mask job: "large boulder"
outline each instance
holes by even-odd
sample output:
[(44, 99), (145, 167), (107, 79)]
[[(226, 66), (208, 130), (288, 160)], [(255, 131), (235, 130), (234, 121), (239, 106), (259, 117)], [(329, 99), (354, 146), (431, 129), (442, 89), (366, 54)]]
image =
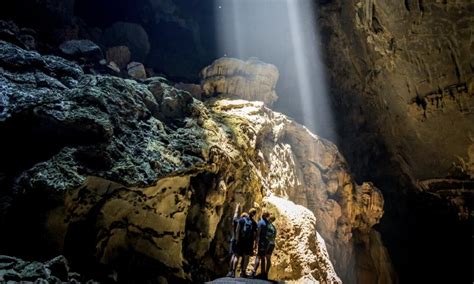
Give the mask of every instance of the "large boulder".
[(93, 42), (89, 40), (72, 40), (62, 43), (59, 47), (64, 56), (72, 59), (84, 61), (97, 62), (103, 59), (103, 55), (102, 51), (98, 45)]
[(208, 97), (220, 94), (230, 95), (230, 96), (247, 100), (253, 100), (262, 101), (271, 106), (278, 98), (275, 89), (279, 74), (278, 69), (273, 65), (262, 62), (256, 59), (251, 59), (244, 61), (232, 58), (220, 58), (202, 70), (201, 73), (202, 82), (201, 83), (204, 94)]
[(316, 219), (313, 213), (309, 210), (301, 205), (297, 205), (290, 201), (275, 196), (271, 196), (265, 200), (269, 211), (275, 215), (276, 219), (274, 223), (278, 232), (276, 240), (276, 248), (275, 253), (272, 257), (272, 267), (270, 270), (269, 279), (297, 279), (303, 283), (316, 282), (323, 283), (342, 283), (335, 271), (329, 257), (324, 240), (319, 234), (316, 229)]

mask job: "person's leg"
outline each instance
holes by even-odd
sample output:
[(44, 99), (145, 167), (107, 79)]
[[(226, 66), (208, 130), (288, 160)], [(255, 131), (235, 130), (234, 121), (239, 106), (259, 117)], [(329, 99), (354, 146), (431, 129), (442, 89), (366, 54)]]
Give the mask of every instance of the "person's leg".
[(251, 277), (255, 277), (256, 273), (258, 269), (258, 267), (260, 263), (260, 257), (258, 254), (255, 259), (255, 261), (251, 276)]
[(228, 275), (227, 273), (227, 277), (235, 277), (236, 260), (236, 255), (234, 254), (232, 254), (230, 262), (230, 269)]
[(266, 274), (268, 278), (268, 274), (271, 266), (271, 254), (267, 254), (269, 255), (266, 255)]
[(240, 275), (242, 276), (246, 276), (246, 270), (248, 265), (249, 259), (249, 255), (244, 255), (242, 258), (241, 268), (241, 272)]
[(265, 256), (261, 256), (261, 274), (264, 278), (267, 273), (266, 270), (266, 260)]
[(272, 242), (270, 242), (268, 246), (267, 252), (265, 258), (266, 256), (266, 262), (267, 262), (266, 266), (266, 270), (267, 278), (271, 265), (271, 256), (275, 247), (275, 244)]
[(233, 255), (230, 258), (230, 266), (229, 273), (227, 273), (227, 277), (234, 277), (235, 275), (234, 262), (235, 258), (235, 254), (231, 254)]
[(232, 269), (234, 272), (234, 274), (237, 268), (239, 257), (237, 254), (234, 254), (233, 257)]

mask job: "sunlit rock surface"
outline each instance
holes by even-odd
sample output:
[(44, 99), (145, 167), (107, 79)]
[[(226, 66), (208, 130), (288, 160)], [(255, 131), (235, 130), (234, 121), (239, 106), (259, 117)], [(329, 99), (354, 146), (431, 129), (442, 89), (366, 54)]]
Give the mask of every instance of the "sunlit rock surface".
[[(141, 83), (109, 76), (84, 75), (80, 67), (59, 57), (45, 56), (0, 41), (0, 78), (1, 88), (0, 131), (6, 138), (1, 140), (0, 184), (2, 189), (0, 225), (15, 234), (2, 234), (0, 244), (9, 254), (35, 256), (64, 254), (76, 270), (106, 278), (111, 274), (120, 281), (144, 282), (154, 278), (162, 282), (204, 282), (227, 273), (228, 243), (230, 237), (232, 212), (237, 202), (247, 209), (254, 206), (267, 207), (278, 214), (277, 224), (281, 233), (274, 258), (275, 267), (272, 276), (286, 280), (317, 281), (323, 283), (340, 283), (339, 276), (390, 280), (390, 264), (378, 235), (372, 228), (383, 214), (383, 199), (379, 191), (369, 183), (358, 186), (352, 179), (343, 159), (333, 144), (320, 138), (281, 114), (268, 109), (263, 103), (216, 97), (200, 102), (187, 92), (174, 88), (166, 79), (158, 77), (150, 78)], [(362, 258), (370, 271), (360, 270), (353, 260)], [(31, 241), (30, 235), (39, 236)]]
[[(277, 248), (272, 260), (272, 267), (268, 278), (273, 279), (289, 280), (302, 277), (296, 280), (300, 283), (318, 282), (323, 283), (342, 283), (337, 275), (329, 258), (323, 238), (319, 234), (316, 229), (316, 219), (313, 213), (303, 206), (297, 205), (292, 202), (275, 196), (272, 196), (265, 200), (269, 209), (276, 217), (275, 225), (278, 229), (278, 235), (276, 240)], [(294, 252), (295, 257), (285, 252)]]
[(275, 89), (279, 74), (278, 69), (273, 65), (262, 62), (257, 59), (251, 59), (244, 61), (232, 58), (220, 58), (201, 71), (202, 85), (203, 92), (207, 96), (211, 96), (219, 94), (226, 94), (238, 98), (253, 101), (253, 100), (262, 101), (271, 106), (278, 98)]

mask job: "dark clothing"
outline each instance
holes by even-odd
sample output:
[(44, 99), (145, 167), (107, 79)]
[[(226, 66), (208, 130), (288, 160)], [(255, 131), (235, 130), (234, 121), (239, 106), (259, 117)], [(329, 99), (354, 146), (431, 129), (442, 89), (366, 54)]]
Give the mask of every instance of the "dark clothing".
[(257, 224), (259, 230), (260, 229), (259, 241), (260, 240), (266, 239), (267, 227), (269, 223), (268, 221), (262, 218), (262, 220), (261, 218)]
[(266, 255), (271, 255), (273, 252), (275, 247), (275, 243), (273, 242), (269, 242), (267, 249)]
[(257, 230), (257, 224), (252, 218), (248, 217), (243, 217), (239, 219), (240, 232), (236, 232), (239, 234), (239, 239), (241, 238), (245, 238), (243, 231), (245, 225), (248, 220), (250, 220), (252, 224), (251, 225), (250, 233), (247, 238), (252, 239), (252, 243), (254, 238), (255, 233)]
[(263, 257), (263, 256), (272, 254), (275, 247), (275, 243), (274, 242), (264, 241), (259, 241), (258, 250), (258, 255)]
[(269, 221), (262, 218), (258, 223), (258, 229), (260, 230), (258, 248), (258, 255), (260, 256), (271, 255), (274, 249), (275, 245), (274, 239), (269, 239), (267, 234), (268, 228), (269, 226), (273, 226), (271, 227), (276, 230), (273, 225)]
[(238, 240), (240, 241), (236, 243), (236, 254), (239, 256), (250, 255), (248, 256), (253, 255), (253, 240), (247, 240), (243, 239), (245, 240)]
[[(237, 242), (236, 249), (236, 254), (240, 256), (247, 255), (253, 255), (253, 250), (254, 236), (257, 229), (257, 224), (254, 220), (249, 217), (244, 217), (239, 219), (238, 223), (239, 223), (240, 232), (236, 232), (236, 234), (239, 234), (239, 241)], [(246, 221), (244, 218), (249, 218), (246, 220), (250, 220), (252, 224), (250, 229), (250, 233), (246, 238), (244, 233), (243, 232)]]

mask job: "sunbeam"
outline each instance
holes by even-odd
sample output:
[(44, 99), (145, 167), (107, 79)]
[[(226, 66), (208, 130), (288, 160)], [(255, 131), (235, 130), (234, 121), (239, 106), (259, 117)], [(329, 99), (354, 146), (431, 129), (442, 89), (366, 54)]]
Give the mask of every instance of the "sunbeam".
[(216, 0), (215, 5), (216, 24), (218, 53), (222, 56), (236, 57), (244, 60), (254, 57), (277, 66), (281, 75), (277, 90), (281, 98), (276, 104), (275, 108), (293, 117), (317, 134), (334, 141), (336, 140), (332, 110), (329, 102), (323, 64), (320, 57), (320, 45), (317, 27), (313, 12), (316, 8), (312, 2), (307, 0), (296, 1), (284, 0), (263, 0), (258, 2), (246, 0)]

